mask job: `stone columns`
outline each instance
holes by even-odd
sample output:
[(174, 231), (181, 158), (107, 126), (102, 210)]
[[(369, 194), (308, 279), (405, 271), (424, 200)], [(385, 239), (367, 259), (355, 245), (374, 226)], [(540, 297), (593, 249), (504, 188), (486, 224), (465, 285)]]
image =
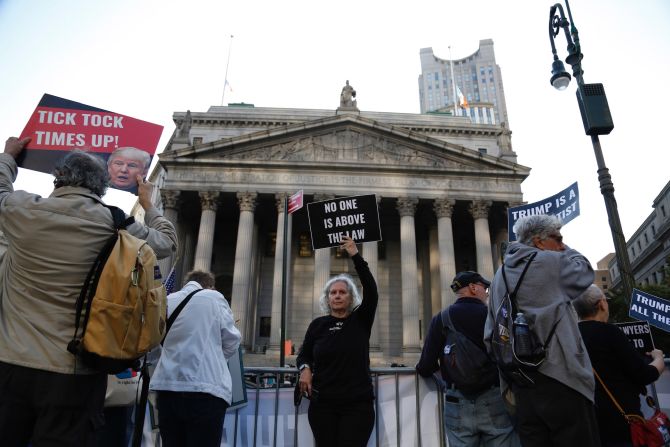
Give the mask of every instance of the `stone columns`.
[(242, 336), (242, 344), (247, 348), (253, 337), (247, 332), (255, 327), (254, 321), (247, 321), (248, 317), (254, 314), (248, 308), (250, 289), (253, 234), (254, 226), (254, 212), (257, 194), (252, 192), (238, 192), (237, 196), (240, 209), (234, 267), (232, 294), (232, 309), (235, 319), (239, 321), (238, 327)]
[(418, 202), (418, 198), (400, 197), (397, 201), (397, 209), (400, 215), (401, 270), (402, 282), (403, 337), (403, 352), (410, 353), (420, 353), (419, 306), (419, 300), (417, 275), (418, 269), (416, 255), (416, 244), (414, 216)]
[[(166, 219), (168, 219), (174, 226), (176, 230), (178, 226), (178, 208), (180, 191), (172, 190), (165, 190), (161, 189), (160, 191), (163, 208), (163, 214)], [(172, 268), (175, 258), (175, 253), (157, 262), (164, 280), (167, 278)]]
[(452, 217), (455, 200), (445, 198), (435, 199), (433, 208), (438, 220), (438, 236), (440, 281), (441, 301), (442, 308), (445, 308), (456, 300), (451, 292), (450, 285), (456, 273), (455, 262), (455, 257), (453, 237)]
[[(324, 315), (324, 314), (320, 307), (319, 299), (326, 283), (330, 279), (331, 257), (331, 248), (314, 249), (314, 274), (313, 297), (313, 303), (312, 318)], [(314, 194), (314, 201), (316, 202), (333, 199), (334, 195), (318, 194)]]
[(193, 269), (208, 271), (211, 269), (211, 262), (216, 218), (217, 202), (219, 195), (219, 191), (203, 191), (199, 192), (202, 210), (194, 263)]
[(490, 201), (475, 201), (470, 204), (469, 210), (472, 215), (474, 220), (475, 234), (477, 265), (477, 271), (486, 279), (491, 280), (494, 275), (492, 258), (491, 241), (489, 229), (488, 215), (492, 202)]
[[(376, 281), (378, 281), (378, 242), (366, 242), (362, 244), (362, 256), (366, 261), (372, 274)], [(370, 352), (380, 352), (379, 329), (379, 310), (380, 306), (378, 302), (378, 308), (374, 323), (371, 332), (369, 343)], [(378, 285), (379, 296), (382, 295)]]
[(284, 252), (284, 233), (286, 230), (284, 227), (284, 202), (289, 195), (286, 193), (275, 194), (277, 213), (278, 213), (276, 239), (274, 265), (272, 299), (271, 322), (271, 334), (268, 349), (271, 351), (275, 351), (279, 352), (281, 336), (281, 305), (283, 285), (283, 266), (284, 260), (283, 256)]

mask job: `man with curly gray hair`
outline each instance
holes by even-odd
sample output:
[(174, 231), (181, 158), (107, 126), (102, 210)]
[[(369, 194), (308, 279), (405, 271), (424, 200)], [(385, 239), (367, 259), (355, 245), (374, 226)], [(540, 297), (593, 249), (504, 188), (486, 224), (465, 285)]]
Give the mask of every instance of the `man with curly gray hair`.
[(598, 427), (593, 406), (595, 385), (588, 355), (580, 334), (572, 302), (593, 283), (594, 273), (588, 260), (577, 251), (565, 245), (560, 231), (562, 223), (555, 215), (535, 215), (522, 218), (513, 226), (518, 241), (510, 243), (505, 255), (503, 265), (496, 274), (491, 285), (489, 307), (484, 336), (490, 351), (493, 332), (502, 333), (505, 328), (495, 327), (495, 316), (506, 294), (514, 290), (527, 266), (516, 296), (517, 312), (523, 313), (531, 329), (546, 349), (546, 358), (538, 370), (523, 370), (532, 384), (520, 383), (501, 373), (501, 393), (507, 397), (513, 396), (516, 402), (517, 429), (524, 447), (556, 445), (600, 446)]
[[(30, 139), (11, 138), (6, 141), (4, 153), (0, 154), (0, 230), (7, 240), (7, 248), (0, 266), (0, 397), (0, 431), (3, 445), (91, 445), (95, 440), (95, 431), (102, 426), (107, 375), (88, 368), (66, 349), (75, 329), (75, 304), (87, 274), (102, 248), (115, 231), (112, 215), (101, 199), (107, 189), (108, 177), (106, 165), (100, 157), (81, 151), (70, 151), (54, 169), (54, 190), (48, 198), (12, 188), (18, 172), (16, 160)], [(138, 201), (145, 211), (146, 226), (136, 222), (126, 228), (133, 236), (146, 240), (160, 259), (171, 255), (176, 246), (176, 233), (173, 225), (161, 215), (151, 202), (153, 187), (152, 183), (141, 183), (138, 193)]]

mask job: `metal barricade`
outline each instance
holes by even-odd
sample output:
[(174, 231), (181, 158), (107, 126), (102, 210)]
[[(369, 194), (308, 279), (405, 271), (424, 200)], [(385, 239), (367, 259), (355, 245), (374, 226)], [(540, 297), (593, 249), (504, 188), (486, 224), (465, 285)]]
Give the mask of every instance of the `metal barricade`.
[[(222, 445), (233, 447), (312, 447), (314, 442), (307, 418), (308, 401), (304, 400), (298, 408), (293, 405), (294, 386), (298, 378), (298, 370), (278, 367), (247, 367), (245, 371), (248, 404), (227, 413), (224, 427), (224, 439)], [(375, 392), (375, 426), (367, 447), (446, 446), (443, 418), (443, 397), (436, 379), (424, 379), (417, 375), (413, 367), (389, 368), (372, 368), (372, 379)]]

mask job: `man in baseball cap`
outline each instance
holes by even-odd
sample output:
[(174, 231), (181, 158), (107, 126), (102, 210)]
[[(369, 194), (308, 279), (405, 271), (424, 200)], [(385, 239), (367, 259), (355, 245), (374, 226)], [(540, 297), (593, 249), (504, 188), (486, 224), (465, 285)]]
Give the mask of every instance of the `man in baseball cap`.
[[(456, 302), (433, 317), (428, 330), (420, 359), (416, 366), (417, 372), (424, 377), (430, 377), (436, 370), (440, 372), (447, 385), (444, 398), (445, 428), (450, 446), (482, 445), (519, 445), (519, 439), (500, 393), (497, 365), (485, 355), (483, 362), (478, 369), (479, 378), (476, 385), (459, 383), (450, 376), (450, 370), (453, 366), (445, 356), (454, 345), (447, 345), (447, 332), (451, 330), (445, 322), (447, 313), (455, 332), (462, 334), (474, 343), (473, 348), (486, 353), (483, 336), (488, 309), (488, 289), (491, 283), (476, 271), (462, 271), (455, 276), (450, 287), (456, 296)], [(473, 352), (471, 358), (478, 354)]]
[(454, 278), (450, 287), (456, 293), (461, 289), (471, 284), (482, 284), (486, 290), (490, 286), (490, 282), (481, 276), (478, 272), (472, 271), (464, 271), (458, 273)]

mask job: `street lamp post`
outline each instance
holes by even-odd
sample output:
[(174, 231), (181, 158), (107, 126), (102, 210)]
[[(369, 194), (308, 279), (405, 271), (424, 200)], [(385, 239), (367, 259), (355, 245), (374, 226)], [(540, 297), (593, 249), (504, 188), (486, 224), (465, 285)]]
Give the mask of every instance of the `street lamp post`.
[(556, 3), (550, 8), (549, 33), (553, 56), (551, 84), (559, 90), (566, 90), (571, 78), (557, 54), (554, 39), (563, 30), (568, 44), (567, 48), (568, 56), (565, 60), (572, 68), (574, 76), (578, 84), (576, 94), (586, 134), (591, 137), (598, 168), (597, 172), (600, 185), (600, 189), (604, 199), (615, 249), (616, 257), (620, 272), (624, 297), (628, 305), (632, 293), (634, 282), (624, 236), (621, 225), (611, 177), (605, 163), (598, 135), (607, 135), (614, 128), (603, 84), (584, 84), (581, 62), (583, 55), (581, 51), (578, 32), (574, 24), (568, 0), (565, 0), (569, 20), (565, 16), (562, 4)]

